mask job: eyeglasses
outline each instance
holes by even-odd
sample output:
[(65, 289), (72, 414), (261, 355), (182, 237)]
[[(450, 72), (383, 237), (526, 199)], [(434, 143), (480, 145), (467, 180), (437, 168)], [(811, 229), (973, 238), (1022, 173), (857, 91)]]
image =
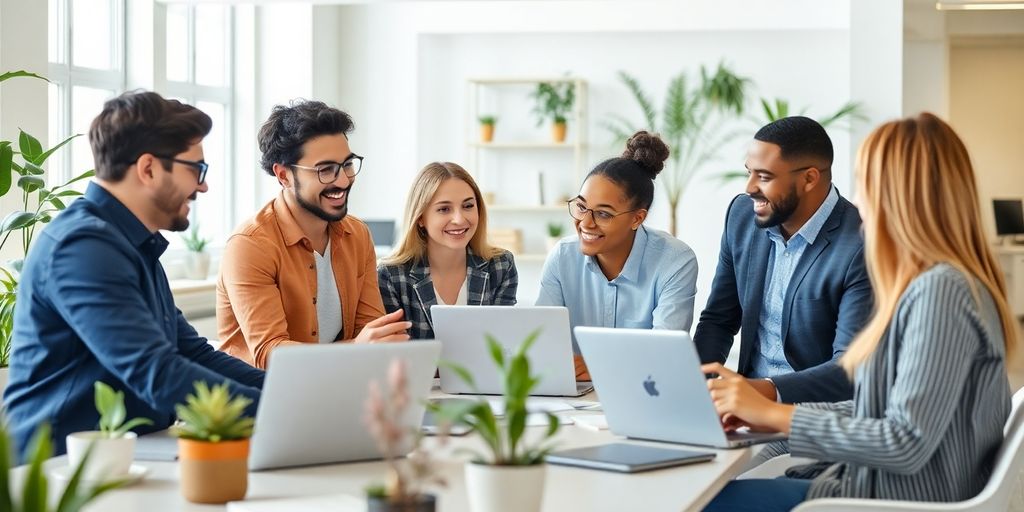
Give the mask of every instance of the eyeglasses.
[(589, 212), (596, 225), (603, 226), (607, 225), (610, 221), (616, 217), (640, 210), (639, 208), (617, 213), (604, 210), (587, 208), (579, 197), (567, 201), (568, 209), (571, 217), (579, 221), (583, 221)]
[(312, 167), (298, 165), (293, 163), (290, 167), (313, 171), (317, 173), (320, 183), (325, 184), (329, 184), (335, 182), (343, 169), (347, 178), (354, 178), (360, 171), (364, 157), (353, 154), (342, 163), (327, 163)]
[(163, 156), (157, 156), (159, 159), (182, 164), (194, 168), (198, 173), (198, 179), (197, 184), (201, 185), (204, 183), (209, 166), (209, 164), (204, 161), (192, 161)]

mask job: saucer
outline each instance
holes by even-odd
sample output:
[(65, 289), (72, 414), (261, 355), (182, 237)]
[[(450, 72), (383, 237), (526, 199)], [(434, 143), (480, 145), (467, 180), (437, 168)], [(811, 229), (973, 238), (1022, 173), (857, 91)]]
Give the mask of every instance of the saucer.
[[(94, 481), (83, 479), (80, 480), (80, 485), (87, 487), (94, 487), (100, 484), (118, 481), (122, 482), (121, 487), (132, 485), (142, 480), (151, 471), (147, 467), (137, 464), (132, 464), (127, 474), (118, 478), (113, 478), (103, 481)], [(52, 477), (64, 484), (69, 482), (74, 472), (74, 468), (70, 466), (63, 466), (53, 469), (49, 472)]]

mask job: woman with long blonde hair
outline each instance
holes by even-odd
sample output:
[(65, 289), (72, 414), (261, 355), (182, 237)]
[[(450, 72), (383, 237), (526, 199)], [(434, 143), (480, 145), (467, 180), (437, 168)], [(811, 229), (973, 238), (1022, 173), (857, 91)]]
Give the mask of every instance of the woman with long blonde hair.
[(429, 307), (436, 304), (459, 305), (515, 305), (518, 277), (511, 252), (490, 245), (487, 241), (487, 214), (480, 190), (470, 174), (459, 165), (449, 162), (434, 162), (425, 166), (417, 176), (409, 193), (405, 211), (405, 232), (395, 252), (378, 266), (379, 287), (387, 313), (403, 309), (406, 320), (412, 323), (409, 335), (413, 339), (430, 339), (434, 336)]
[(916, 117), (884, 124), (869, 135), (860, 148), (856, 176), (859, 208), (864, 222), (866, 259), (875, 293), (874, 315), (840, 361), (855, 382), (855, 399), (846, 402), (789, 405), (770, 402), (722, 365), (704, 365), (704, 372), (717, 372), (721, 378), (709, 380), (710, 393), (727, 429), (748, 426), (788, 433), (791, 454), (833, 463), (814, 479), (741, 480), (730, 483), (706, 510), (788, 510), (803, 500), (824, 497), (847, 497), (946, 502), (961, 501), (976, 495), (987, 483), (1011, 405), (1005, 362), (1018, 343), (1016, 322), (1007, 301), (1006, 283), (982, 230), (974, 173), (964, 144), (944, 121), (926, 112)]

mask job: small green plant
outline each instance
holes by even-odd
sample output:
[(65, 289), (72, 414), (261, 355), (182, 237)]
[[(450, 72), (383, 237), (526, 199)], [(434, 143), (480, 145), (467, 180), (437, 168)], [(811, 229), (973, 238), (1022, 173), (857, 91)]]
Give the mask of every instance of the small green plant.
[(197, 222), (189, 231), (187, 235), (180, 235), (186, 246), (187, 250), (198, 253), (203, 252), (210, 240), (199, 236), (199, 227)]
[(82, 487), (82, 475), (88, 461), (92, 447), (90, 447), (72, 475), (60, 497), (56, 509), (51, 509), (48, 504), (48, 490), (49, 484), (43, 465), (53, 454), (50, 428), (45, 423), (38, 428), (30, 443), (28, 453), (29, 459), (25, 474), (20, 501), (16, 503), (13, 498), (17, 491), (11, 487), (10, 477), (13, 455), (5, 425), (0, 420), (0, 510), (15, 512), (77, 512), (98, 496), (123, 485), (124, 481), (112, 481), (88, 488)]
[[(540, 376), (531, 375), (529, 358), (525, 355), (540, 333), (539, 329), (528, 335), (511, 357), (506, 359), (501, 345), (490, 335), (485, 336), (489, 351), (503, 379), (504, 416), (499, 420), (486, 400), (460, 401), (445, 401), (427, 405), (442, 421), (466, 425), (481, 436), (489, 449), (490, 454), (477, 453), (473, 461), (480, 464), (520, 466), (540, 464), (555, 445), (549, 441), (560, 428), (559, 418), (548, 412), (544, 412), (549, 422), (543, 436), (531, 443), (527, 443), (523, 438), (526, 428), (528, 412), (526, 404), (531, 391), (540, 383)], [(475, 384), (472, 376), (465, 368), (449, 362), (443, 364), (451, 369), (475, 391)]]
[(135, 418), (126, 421), (127, 412), (124, 403), (124, 392), (116, 391), (103, 382), (97, 380), (94, 384), (95, 406), (100, 415), (99, 428), (106, 438), (115, 439), (120, 438), (132, 428), (142, 425), (151, 425), (152, 421), (147, 418)]
[(572, 110), (575, 99), (575, 83), (568, 81), (564, 82), (542, 82), (537, 84), (537, 89), (530, 95), (536, 102), (533, 112), (537, 115), (537, 126), (542, 125), (544, 121), (549, 119), (554, 123), (565, 123), (567, 116)]
[(497, 117), (492, 115), (483, 115), (478, 117), (479, 123), (483, 125), (489, 125), (493, 126), (497, 121)]
[(253, 418), (245, 416), (245, 409), (253, 402), (249, 398), (241, 396), (231, 397), (227, 382), (209, 388), (205, 381), (198, 381), (194, 384), (195, 392), (186, 396), (186, 403), (175, 405), (176, 414), (181, 422), (171, 428), (172, 434), (180, 438), (206, 442), (216, 442), (246, 439), (252, 436), (254, 422)]
[(562, 236), (564, 232), (564, 227), (562, 224), (554, 222), (549, 222), (547, 225), (547, 230), (549, 237), (553, 238)]

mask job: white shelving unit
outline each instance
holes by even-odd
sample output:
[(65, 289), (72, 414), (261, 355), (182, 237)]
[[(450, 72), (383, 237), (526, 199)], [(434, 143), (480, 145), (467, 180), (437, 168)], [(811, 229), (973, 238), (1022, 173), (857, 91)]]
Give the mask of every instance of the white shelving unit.
[[(587, 146), (587, 83), (578, 77), (531, 77), (527, 78), (476, 78), (467, 80), (467, 170), (472, 173), (485, 196), (493, 198), (486, 203), (490, 214), (489, 227), (518, 229), (522, 235), (522, 246), (515, 259), (520, 263), (542, 263), (546, 258), (545, 240), (547, 235), (546, 223), (554, 221), (563, 225), (565, 234), (571, 232), (572, 223), (563, 200), (575, 195), (584, 175)], [(535, 128), (532, 117), (526, 114), (533, 106), (532, 93), (540, 83), (574, 84), (575, 99), (571, 115), (567, 117), (568, 130), (565, 142), (554, 142), (549, 123)], [(495, 140), (488, 142), (480, 141), (478, 118), (482, 115), (497, 116)]]

